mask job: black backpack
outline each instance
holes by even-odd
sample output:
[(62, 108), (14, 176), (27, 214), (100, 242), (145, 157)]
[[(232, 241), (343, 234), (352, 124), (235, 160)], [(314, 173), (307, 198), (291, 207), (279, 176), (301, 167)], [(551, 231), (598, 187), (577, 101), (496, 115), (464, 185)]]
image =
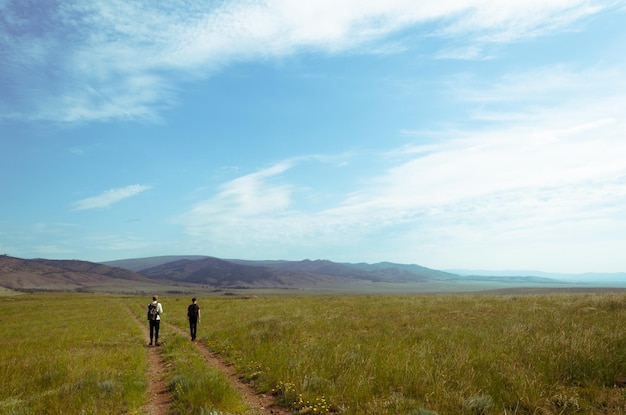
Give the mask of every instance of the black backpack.
[(147, 316), (148, 320), (157, 320), (157, 316), (159, 315), (157, 304), (153, 303), (151, 303), (148, 305), (148, 309)]
[(190, 319), (197, 320), (199, 307), (197, 304), (190, 304), (188, 308), (188, 316)]

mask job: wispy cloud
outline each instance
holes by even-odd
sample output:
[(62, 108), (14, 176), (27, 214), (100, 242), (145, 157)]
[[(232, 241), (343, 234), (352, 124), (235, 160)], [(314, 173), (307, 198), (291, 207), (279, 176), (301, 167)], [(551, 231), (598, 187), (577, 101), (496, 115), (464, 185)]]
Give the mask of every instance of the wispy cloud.
[[(490, 88), (477, 83), (475, 95), (465, 86), (469, 102), (488, 107), (493, 102), (515, 102), (521, 105), (516, 117), (500, 117), (495, 121), (482, 119), (479, 124), (437, 132), (437, 141), (403, 146), (376, 156), (377, 163), (370, 163), (366, 172), (351, 172), (362, 176), (358, 183), (349, 189), (330, 206), (313, 210), (294, 196), (303, 192), (329, 193), (333, 187), (321, 181), (305, 188), (301, 176), (292, 173), (299, 162), (295, 159), (225, 183), (215, 198), (199, 204), (184, 215), (183, 221), (189, 234), (207, 243), (214, 243), (216, 252), (228, 245), (235, 256), (237, 248), (273, 242), (274, 255), (280, 257), (299, 248), (304, 253), (313, 242), (330, 256), (363, 257), (403, 261), (411, 258), (398, 256), (410, 246), (427, 256), (432, 263), (451, 264), (446, 251), (465, 252), (456, 259), (459, 265), (471, 266), (480, 249), (493, 249), (493, 265), (518, 263), (520, 267), (531, 266), (523, 252), (536, 252), (538, 245), (549, 255), (557, 248), (575, 251), (600, 249), (594, 243), (611, 229), (626, 229), (626, 222), (621, 214), (626, 208), (626, 144), (623, 139), (626, 134), (626, 87), (616, 74), (620, 71), (592, 71), (562, 72), (567, 80), (552, 81), (553, 77), (543, 76), (545, 84), (532, 86), (526, 92), (516, 84), (505, 89), (506, 81), (495, 79)], [(588, 85), (568, 92), (568, 103), (556, 105), (546, 91), (568, 89), (574, 85)], [(586, 263), (583, 255), (571, 264), (572, 269), (598, 269), (598, 265)], [(595, 255), (611, 261), (615, 252)], [(379, 246), (360, 242), (378, 240), (386, 242)], [(589, 84), (598, 86), (596, 93), (589, 96)], [(606, 83), (614, 86), (610, 93), (600, 86)], [(515, 79), (535, 79), (520, 74)], [(580, 248), (581, 241), (587, 241), (588, 247)], [(496, 106), (490, 110), (499, 115)], [(320, 171), (328, 168), (319, 164)]]
[(130, 185), (122, 188), (112, 189), (106, 191), (97, 196), (86, 198), (78, 201), (73, 204), (73, 210), (77, 211), (90, 209), (105, 208), (123, 200), (129, 198), (147, 190), (151, 188), (150, 186), (140, 185)]
[(95, 246), (99, 250), (106, 252), (125, 251), (142, 251), (150, 252), (150, 248), (155, 249), (159, 247), (158, 242), (153, 240), (146, 240), (131, 234), (105, 234), (101, 235), (92, 235), (87, 238), (84, 243), (87, 245)]
[(288, 208), (291, 202), (291, 186), (279, 184), (272, 184), (271, 179), (288, 170), (293, 165), (292, 161), (285, 161), (259, 171), (232, 180), (222, 185), (219, 193), (211, 199), (196, 204), (190, 211), (186, 212), (182, 219), (191, 234), (204, 234), (208, 232), (212, 234), (217, 223), (221, 229), (239, 224), (245, 221), (253, 220), (270, 215), (276, 215)]
[(458, 47), (446, 49), (442, 50), (435, 55), (435, 59), (443, 59), (466, 60), (487, 60), (491, 58), (490, 56), (486, 54), (482, 49), (482, 47), (476, 44), (464, 47)]
[(514, 40), (559, 29), (577, 20), (611, 6), (612, 2), (585, 0), (565, 2), (561, 0), (527, 1), (458, 1), (425, 3), (407, 0), (387, 1), (308, 1), (295, 3), (282, 1), (233, 1), (219, 4), (205, 3), (166, 4), (142, 1), (94, 1), (88, 3), (52, 5), (43, 12), (26, 10), (16, 1), (3, 2), (0, 6), (5, 21), (0, 27), (0, 44), (3, 49), (4, 71), (11, 79), (5, 86), (0, 105), (6, 117), (57, 120), (68, 122), (119, 119), (157, 119), (161, 110), (175, 104), (176, 81), (168, 75), (174, 71), (188, 80), (206, 77), (228, 64), (251, 59), (280, 57), (311, 49), (328, 53), (336, 53), (366, 46), (363, 51), (381, 51), (388, 42), (392, 50), (404, 49), (390, 36), (402, 29), (430, 22), (443, 23), (443, 29), (429, 35), (463, 39), (463, 53), (455, 44), (439, 55), (469, 58), (479, 57), (480, 44)]
[(454, 11), (458, 14), (455, 18), (451, 19), (450, 24), (443, 27), (440, 33), (450, 36), (457, 36), (462, 35), (469, 36), (476, 41), (501, 43), (514, 41), (526, 38), (541, 36), (564, 28), (576, 21), (597, 13), (608, 7), (613, 7), (612, 2), (580, 0), (570, 1), (508, 1), (504, 3), (496, 1), (481, 2), (452, 2), (456, 7)]

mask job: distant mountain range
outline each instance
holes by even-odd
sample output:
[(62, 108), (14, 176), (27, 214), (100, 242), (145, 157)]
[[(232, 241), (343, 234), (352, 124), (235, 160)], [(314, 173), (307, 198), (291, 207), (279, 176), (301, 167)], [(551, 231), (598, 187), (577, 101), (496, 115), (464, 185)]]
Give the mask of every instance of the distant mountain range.
[(352, 284), (356, 282), (377, 282), (396, 283), (419, 282), (423, 283), (436, 280), (458, 280), (459, 276), (414, 265), (406, 266), (388, 263), (372, 264), (350, 264), (336, 263), (326, 260), (280, 261), (258, 261), (234, 259), (222, 259), (211, 257), (175, 257), (160, 257), (133, 259), (105, 262), (106, 265), (129, 269), (153, 278), (204, 284), (221, 287), (275, 287), (294, 287), (299, 288), (322, 287), (335, 287)]
[[(576, 288), (586, 285), (575, 282), (567, 282), (544, 275), (477, 275), (439, 271), (416, 265), (385, 262), (372, 264), (362, 263), (337, 263), (326, 260), (308, 260), (296, 261), (223, 259), (207, 256), (166, 256), (128, 259), (98, 263), (73, 260), (23, 259), (2, 255), (0, 259), (0, 287), (20, 291), (87, 291), (110, 292), (185, 292), (201, 287), (206, 290), (269, 289), (303, 290), (329, 292), (405, 292), (460, 292), (520, 288)], [(626, 274), (622, 280), (613, 280), (616, 286), (625, 285)]]
[(489, 270), (474, 270), (457, 269), (446, 271), (448, 272), (467, 277), (474, 277), (479, 276), (496, 278), (531, 277), (561, 281), (576, 283), (599, 284), (608, 285), (626, 286), (626, 272), (608, 273), (594, 273), (590, 272), (574, 274), (558, 273), (552, 273), (540, 271), (526, 270), (501, 270), (497, 271)]

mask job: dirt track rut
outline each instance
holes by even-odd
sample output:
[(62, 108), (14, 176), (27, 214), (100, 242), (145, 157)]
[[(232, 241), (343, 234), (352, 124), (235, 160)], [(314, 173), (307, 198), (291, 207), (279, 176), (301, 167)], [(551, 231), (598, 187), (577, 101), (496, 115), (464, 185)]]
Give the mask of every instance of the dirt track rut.
[[(248, 384), (242, 381), (233, 366), (227, 363), (216, 354), (210, 351), (208, 347), (200, 341), (195, 341), (195, 345), (208, 364), (213, 368), (224, 374), (228, 379), (232, 387), (237, 390), (244, 401), (250, 408), (244, 415), (262, 415), (266, 414), (277, 415), (289, 415), (293, 413), (281, 407), (275, 406), (273, 397), (263, 394), (259, 394)], [(184, 336), (190, 336), (187, 332), (179, 327), (168, 324), (169, 328)]]
[[(258, 393), (248, 384), (242, 381), (233, 366), (225, 362), (216, 354), (211, 352), (208, 347), (197, 340), (194, 344), (209, 366), (224, 374), (234, 389), (238, 391), (240, 395), (249, 408), (243, 415), (289, 415), (293, 413), (274, 404), (273, 397)], [(168, 415), (172, 399), (172, 395), (164, 379), (165, 364), (159, 347), (150, 347), (149, 348), (149, 385), (148, 392), (149, 402), (140, 409), (142, 413), (148, 415)], [(149, 329), (147, 323), (140, 320), (129, 310), (144, 333), (145, 340), (149, 339)], [(183, 336), (189, 336), (186, 331), (178, 327), (162, 321), (161, 325)], [(164, 327), (160, 327), (162, 332)]]
[[(149, 348), (148, 361), (148, 403), (141, 408), (141, 413), (147, 415), (167, 415), (172, 401), (172, 395), (167, 384), (164, 379), (165, 364), (158, 347), (152, 346), (145, 346)], [(149, 329), (147, 324), (139, 320), (130, 310), (128, 310), (142, 330), (145, 339), (149, 339)]]

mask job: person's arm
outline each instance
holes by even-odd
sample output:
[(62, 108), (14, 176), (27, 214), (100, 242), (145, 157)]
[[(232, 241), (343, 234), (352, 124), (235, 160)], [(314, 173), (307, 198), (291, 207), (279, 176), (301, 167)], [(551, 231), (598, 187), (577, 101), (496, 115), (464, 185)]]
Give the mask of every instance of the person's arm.
[(201, 312), (199, 307), (197, 311), (198, 315), (198, 319), (197, 320), (199, 324), (201, 317)]

